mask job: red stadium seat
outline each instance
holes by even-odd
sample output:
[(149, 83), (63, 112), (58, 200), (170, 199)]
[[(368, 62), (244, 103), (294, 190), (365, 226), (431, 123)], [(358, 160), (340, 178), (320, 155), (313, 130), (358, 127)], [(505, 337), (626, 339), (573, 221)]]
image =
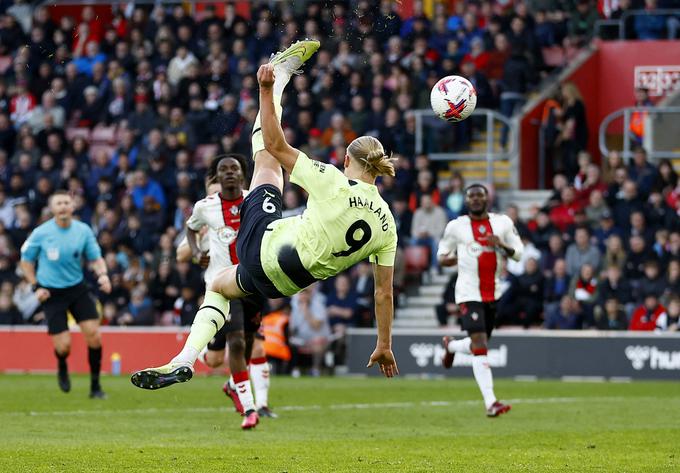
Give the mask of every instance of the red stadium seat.
[(430, 250), (427, 246), (409, 246), (405, 248), (404, 253), (406, 265), (406, 274), (420, 274), (429, 268)]

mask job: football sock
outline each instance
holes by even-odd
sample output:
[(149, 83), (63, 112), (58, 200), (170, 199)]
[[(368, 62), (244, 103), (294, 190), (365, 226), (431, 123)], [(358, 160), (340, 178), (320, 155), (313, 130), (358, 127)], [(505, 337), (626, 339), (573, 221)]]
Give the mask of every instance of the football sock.
[(448, 344), (447, 348), (450, 353), (456, 353), (471, 354), (470, 346), (471, 342), (470, 336), (460, 340), (451, 340)]
[(102, 353), (102, 347), (94, 348), (88, 347), (88, 359), (90, 368), (91, 378), (91, 391), (96, 391), (101, 389), (99, 380), (100, 378), (101, 363)]
[(478, 350), (474, 350), (474, 355), (472, 364), (474, 376), (483, 397), (485, 405), (487, 409), (497, 401), (493, 389), (493, 382), (492, 373), (488, 362), (487, 351), (486, 349), (480, 349)]
[[(260, 112), (258, 112), (253, 127), (253, 132), (251, 137), (252, 153), (253, 158), (255, 158), (257, 153), (265, 149), (261, 127), (261, 123)], [(276, 113), (279, 123), (281, 122), (282, 110), (281, 102), (282, 96), (279, 94), (278, 96), (275, 91), (274, 96), (274, 105)]]
[(258, 409), (262, 407), (268, 406), (268, 393), (270, 382), (270, 377), (269, 366), (266, 358), (255, 358), (251, 360), (250, 367), (250, 374), (255, 394), (256, 406)]
[(229, 301), (219, 293), (210, 290), (206, 291), (203, 303), (197, 312), (192, 325), (191, 330), (184, 347), (180, 353), (171, 361), (175, 363), (186, 364), (192, 367), (199, 354), (221, 328), (228, 321), (229, 313)]
[(240, 401), (243, 407), (243, 411), (247, 414), (251, 411), (255, 410), (255, 404), (249, 377), (248, 371), (247, 370), (239, 372), (233, 374), (233, 382)]
[(68, 356), (68, 354), (59, 354), (55, 349), (55, 355), (58, 360), (58, 370), (59, 374), (64, 374), (68, 372), (68, 369), (66, 360)]

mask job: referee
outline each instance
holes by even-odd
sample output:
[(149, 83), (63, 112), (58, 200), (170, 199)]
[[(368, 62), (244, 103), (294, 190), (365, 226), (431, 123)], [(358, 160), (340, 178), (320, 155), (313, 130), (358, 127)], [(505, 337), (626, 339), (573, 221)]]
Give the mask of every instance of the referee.
[(82, 261), (83, 256), (92, 264), (100, 289), (110, 294), (111, 286), (105, 262), (92, 230), (87, 224), (73, 220), (74, 202), (70, 194), (63, 190), (58, 190), (49, 198), (49, 206), (53, 218), (34, 229), (21, 248), (21, 267), (25, 277), (33, 286), (45, 312), (48, 325), (48, 332), (52, 339), (58, 363), (58, 384), (63, 392), (70, 392), (71, 386), (66, 360), (70, 352), (71, 339), (67, 323), (67, 311), (71, 312), (78, 323), (88, 346), (88, 358), (91, 374), (90, 398), (104, 399), (107, 395), (102, 391), (99, 379), (102, 355), (101, 338), (99, 330), (99, 317), (93, 297), (89, 292), (83, 276)]

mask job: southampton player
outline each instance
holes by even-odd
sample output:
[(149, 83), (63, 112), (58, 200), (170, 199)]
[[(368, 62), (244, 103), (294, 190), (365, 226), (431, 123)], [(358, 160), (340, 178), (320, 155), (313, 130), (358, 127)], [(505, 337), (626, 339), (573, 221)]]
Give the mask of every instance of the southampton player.
[[(187, 224), (187, 240), (178, 247), (178, 260), (193, 260), (196, 264), (207, 265), (204, 278), (208, 288), (219, 271), (237, 263), (236, 250), (236, 240), (240, 223), (240, 206), (243, 201), (246, 163), (243, 156), (234, 154), (217, 157), (211, 164), (207, 179), (214, 182), (208, 186), (208, 196), (196, 203)], [(230, 322), (224, 325), (208, 345), (205, 361), (208, 366), (215, 368), (223, 364), (225, 346), (229, 344), (229, 363), (232, 377), (224, 386), (225, 393), (230, 396), (238, 411), (253, 422), (244, 421), (243, 428), (253, 428), (258, 416), (251, 416), (256, 409), (247, 368), (253, 346), (253, 339), (259, 328), (260, 314), (264, 299), (258, 296), (251, 296), (231, 304)], [(271, 417), (273, 413), (267, 408), (268, 374), (262, 341), (259, 341), (251, 369), (260, 414)], [(204, 227), (208, 229), (206, 242), (198, 239), (200, 230)]]
[[(226, 322), (229, 311), (229, 301), (257, 293), (269, 298), (280, 298), (292, 295), (316, 281), (331, 277), (369, 257), (374, 266), (376, 315), (378, 330), (377, 346), (369, 359), (368, 367), (377, 363), (386, 378), (398, 374), (391, 346), (391, 330), (393, 314), (393, 267), (397, 243), (396, 227), (388, 206), (379, 193), (374, 181), (380, 175), (394, 175), (394, 165), (377, 139), (366, 135), (356, 139), (348, 146), (344, 162), (344, 174), (334, 167), (314, 161), (287, 143), (279, 121), (281, 114), (281, 95), (292, 74), (319, 48), (319, 41), (300, 41), (273, 57), (271, 62), (260, 67), (257, 75), (260, 86), (260, 112), (255, 122), (252, 140), (255, 168), (250, 190), (241, 207), (241, 225), (237, 242), (238, 265), (227, 269), (217, 276), (196, 316), (184, 349), (169, 363), (160, 367), (143, 370), (133, 374), (131, 380), (136, 386), (147, 389), (156, 389), (191, 379), (196, 357)], [(290, 173), (291, 182), (298, 184), (309, 193), (307, 208), (302, 215), (283, 219), (281, 215), (283, 179), (282, 167)]]
[(455, 352), (473, 354), (473, 373), (484, 399), (487, 416), (494, 417), (509, 411), (511, 406), (503, 404), (496, 399), (493, 389), (493, 379), (487, 356), (487, 344), (494, 327), (497, 301), (501, 297), (499, 281), (503, 258), (507, 257), (518, 261), (524, 248), (512, 221), (509, 217), (488, 212), (488, 191), (483, 185), (473, 184), (466, 189), (465, 200), (470, 215), (460, 217), (448, 223), (438, 249), (438, 260), (444, 266), (452, 266), (458, 264), (458, 275), (455, 288), (455, 299), (461, 310), (461, 326), (467, 331), (469, 336), (461, 340), (454, 340), (445, 336), (443, 342), (446, 353), (443, 360), (444, 368), (452, 367)]

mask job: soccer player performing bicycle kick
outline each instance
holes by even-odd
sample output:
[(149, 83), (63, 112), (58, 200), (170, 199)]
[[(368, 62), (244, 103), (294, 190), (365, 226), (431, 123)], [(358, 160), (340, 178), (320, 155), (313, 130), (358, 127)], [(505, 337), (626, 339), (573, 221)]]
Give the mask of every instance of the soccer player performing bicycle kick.
[[(375, 308), (378, 334), (376, 347), (369, 359), (368, 367), (378, 364), (382, 373), (389, 378), (399, 373), (391, 348), (391, 333), (393, 314), (393, 268), (397, 244), (396, 227), (388, 206), (380, 195), (375, 183), (377, 176), (395, 174), (392, 158), (387, 157), (381, 144), (375, 137), (361, 136), (349, 144), (344, 161), (344, 173), (332, 166), (313, 160), (287, 143), (279, 121), (281, 114), (281, 95), (292, 74), (317, 51), (319, 41), (299, 41), (258, 69), (257, 77), (260, 87), (260, 111), (253, 127), (252, 146), (255, 165), (250, 191), (241, 207), (241, 223), (237, 245), (238, 265), (227, 269), (216, 277), (195, 317), (189, 336), (182, 351), (166, 365), (139, 371), (131, 377), (132, 384), (145, 389), (156, 389), (192, 379), (194, 361), (200, 352), (227, 321), (230, 299), (238, 299), (256, 293), (272, 298), (288, 297), (317, 281), (329, 278), (368, 258), (373, 263), (375, 283)], [(301, 216), (281, 218), (283, 179), (282, 167), (290, 173), (290, 180), (309, 193), (307, 208)]]

